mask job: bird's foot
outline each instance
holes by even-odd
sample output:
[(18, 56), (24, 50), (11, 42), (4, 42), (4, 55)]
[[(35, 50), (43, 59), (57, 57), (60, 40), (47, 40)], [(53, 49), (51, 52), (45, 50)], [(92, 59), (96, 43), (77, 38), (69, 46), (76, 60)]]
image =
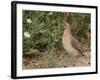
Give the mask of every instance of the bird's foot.
[(86, 58), (87, 60), (87, 56), (83, 54), (80, 54), (76, 56), (76, 60), (77, 59), (81, 57)]

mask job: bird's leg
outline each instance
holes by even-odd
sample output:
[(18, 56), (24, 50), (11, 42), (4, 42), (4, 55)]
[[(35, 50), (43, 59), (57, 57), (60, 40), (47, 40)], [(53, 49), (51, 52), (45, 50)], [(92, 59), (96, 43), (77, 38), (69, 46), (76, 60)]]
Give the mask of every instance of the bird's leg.
[(72, 53), (71, 61), (72, 65), (75, 59), (75, 57)]
[(75, 57), (72, 53), (70, 56), (69, 63), (69, 65), (72, 65), (74, 61)]

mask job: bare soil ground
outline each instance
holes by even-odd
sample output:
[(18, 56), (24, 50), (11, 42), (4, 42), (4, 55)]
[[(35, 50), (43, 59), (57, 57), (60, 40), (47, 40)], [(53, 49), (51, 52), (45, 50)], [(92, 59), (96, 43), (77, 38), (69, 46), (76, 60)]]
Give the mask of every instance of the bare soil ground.
[(63, 50), (59, 50), (61, 51), (56, 51), (58, 52), (54, 55), (50, 57), (50, 54), (49, 56), (46, 50), (45, 52), (32, 55), (29, 55), (23, 56), (23, 64), (22, 68), (25, 69), (29, 69), (44, 68), (57, 68), (70, 67), (74, 67), (83, 66), (81, 67), (86, 66), (90, 66), (91, 65), (90, 60), (91, 60), (90, 57), (90, 52), (85, 52), (84, 55), (86, 56), (81, 56), (73, 57), (68, 54)]

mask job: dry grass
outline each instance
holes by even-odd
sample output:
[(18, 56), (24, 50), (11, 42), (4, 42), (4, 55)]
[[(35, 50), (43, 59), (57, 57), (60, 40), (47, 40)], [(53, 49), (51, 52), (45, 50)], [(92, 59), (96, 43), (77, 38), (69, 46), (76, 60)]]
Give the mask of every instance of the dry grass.
[(81, 67), (86, 66), (90, 66), (90, 59), (91, 61), (90, 56), (90, 52), (85, 52), (85, 54), (84, 52), (85, 56), (81, 56), (75, 57), (72, 59), (72, 57), (68, 54), (62, 49), (63, 50), (59, 50), (59, 52), (57, 49), (56, 53), (52, 54), (48, 54), (48, 52), (46, 51), (42, 53), (42, 52), (37, 54), (29, 55), (23, 57), (23, 69), (29, 69), (44, 68), (57, 68), (70, 67), (74, 67), (83, 66)]

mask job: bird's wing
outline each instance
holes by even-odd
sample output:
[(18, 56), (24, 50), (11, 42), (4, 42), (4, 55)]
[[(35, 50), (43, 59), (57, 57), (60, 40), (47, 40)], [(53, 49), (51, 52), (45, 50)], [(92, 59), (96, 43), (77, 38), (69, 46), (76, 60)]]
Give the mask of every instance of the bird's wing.
[(83, 52), (83, 49), (79, 41), (73, 37), (72, 36), (71, 42), (72, 46), (76, 49), (81, 53)]

